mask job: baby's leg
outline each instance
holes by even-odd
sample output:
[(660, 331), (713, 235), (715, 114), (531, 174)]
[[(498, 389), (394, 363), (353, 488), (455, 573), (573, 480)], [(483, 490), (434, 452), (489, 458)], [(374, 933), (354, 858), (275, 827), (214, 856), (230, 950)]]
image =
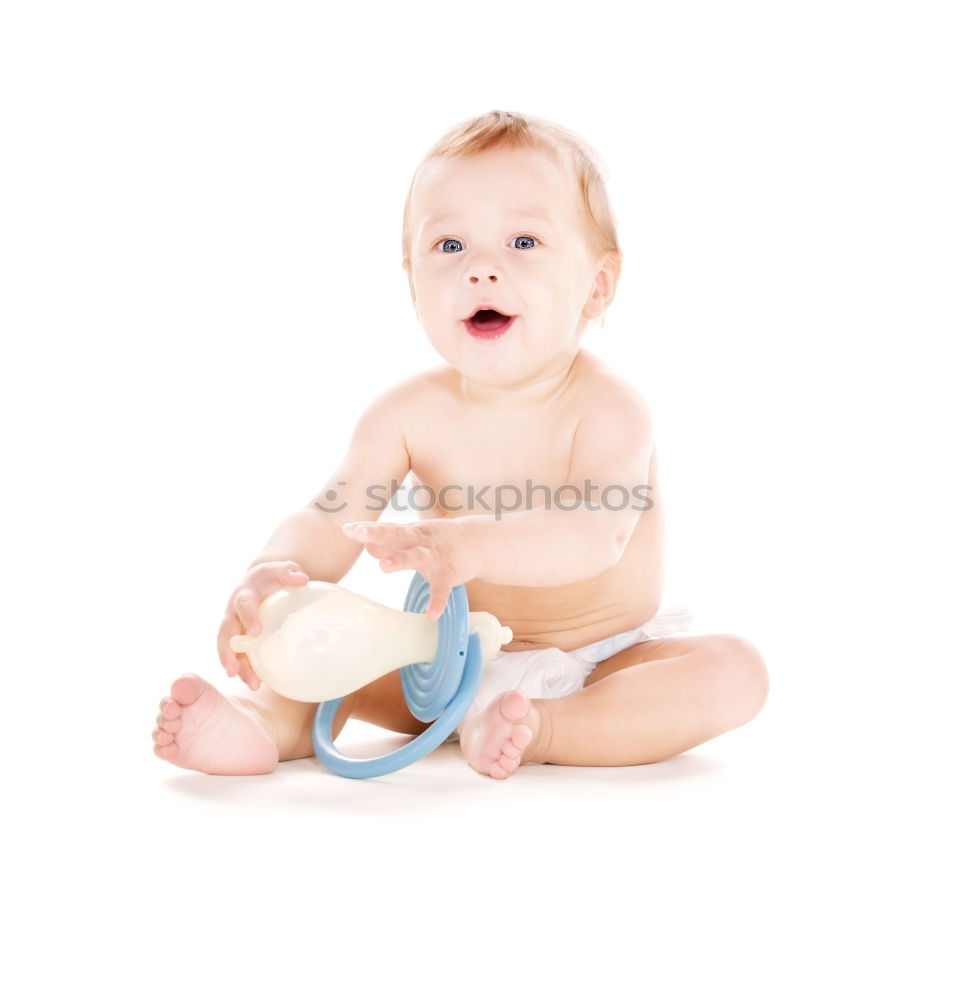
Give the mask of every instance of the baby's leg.
[[(256, 692), (247, 691), (236, 696), (225, 695), (199, 676), (188, 673), (173, 683), (170, 696), (163, 699), (153, 735), (156, 755), (180, 767), (215, 774), (260, 774), (272, 771), (277, 762), (313, 756), (312, 731), (317, 705), (281, 697), (263, 684)], [(394, 731), (417, 735), (429, 726), (412, 717), (404, 700), (399, 672), (395, 671), (344, 697), (334, 720), (331, 739), (335, 740), (350, 717), (356, 718)]]
[(706, 635), (647, 640), (602, 661), (587, 679), (584, 689), (554, 703), (544, 703), (543, 709), (552, 722), (532, 749), (534, 761), (595, 766), (622, 766), (652, 763), (669, 759), (755, 718), (768, 698), (769, 678), (762, 657), (751, 643), (734, 635)]
[(395, 732), (416, 736), (424, 732), (433, 723), (422, 722), (414, 717), (410, 711), (403, 692), (400, 670), (394, 671), (377, 679), (355, 693), (356, 701), (352, 708), (350, 717)]
[[(178, 766), (211, 774), (235, 775), (262, 774), (272, 771), (278, 761), (310, 756), (313, 752), (310, 732), (317, 705), (284, 698), (263, 685), (255, 692), (247, 691), (238, 695), (225, 695), (196, 674), (185, 674), (173, 683), (170, 695), (162, 700), (153, 736), (156, 756)], [(352, 696), (343, 701), (334, 723), (334, 739), (353, 710), (354, 700)]]
[(663, 761), (752, 720), (764, 704), (769, 682), (762, 658), (751, 644), (735, 636), (717, 635), (649, 640), (635, 645), (598, 664), (580, 691), (559, 699), (530, 699), (516, 689), (498, 696), (483, 712), (465, 725), (460, 745), (472, 767), (499, 780), (508, 777), (520, 764), (537, 763), (595, 766), (623, 766)]
[[(331, 734), (331, 739), (336, 740), (350, 717), (396, 732), (417, 735), (425, 730), (430, 724), (418, 721), (410, 712), (405, 700), (399, 671), (392, 671), (344, 697), (336, 713)], [(257, 693), (247, 692), (237, 697), (239, 701), (250, 704), (263, 718), (279, 751), (279, 761), (303, 758), (313, 756), (312, 730), (318, 705), (287, 699), (273, 692), (263, 684)]]

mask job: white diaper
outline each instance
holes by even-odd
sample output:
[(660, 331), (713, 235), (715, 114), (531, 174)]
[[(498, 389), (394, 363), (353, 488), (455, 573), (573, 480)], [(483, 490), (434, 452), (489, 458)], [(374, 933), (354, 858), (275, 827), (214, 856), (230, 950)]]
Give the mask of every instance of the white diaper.
[[(464, 718), (480, 713), (499, 693), (516, 688), (530, 698), (560, 698), (581, 689), (588, 676), (601, 661), (636, 643), (688, 630), (691, 624), (691, 613), (682, 606), (662, 610), (652, 619), (643, 625), (574, 650), (566, 651), (553, 647), (513, 652), (498, 652), (484, 667), (479, 688)], [(447, 737), (446, 742), (458, 741), (462, 730), (463, 722)]]

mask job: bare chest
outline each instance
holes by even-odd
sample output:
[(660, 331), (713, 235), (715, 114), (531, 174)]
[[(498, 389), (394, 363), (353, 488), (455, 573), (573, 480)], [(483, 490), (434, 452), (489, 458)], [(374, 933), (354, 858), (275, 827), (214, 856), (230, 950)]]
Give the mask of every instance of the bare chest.
[(506, 509), (512, 504), (522, 510), (542, 505), (546, 489), (554, 488), (568, 479), (578, 415), (568, 413), (516, 415), (477, 413), (460, 413), (455, 410), (440, 413), (435, 421), (423, 428), (415, 441), (410, 442), (412, 474), (417, 488), (422, 489), (433, 505), (424, 516), (452, 516), (488, 512), (487, 506), (499, 502)]

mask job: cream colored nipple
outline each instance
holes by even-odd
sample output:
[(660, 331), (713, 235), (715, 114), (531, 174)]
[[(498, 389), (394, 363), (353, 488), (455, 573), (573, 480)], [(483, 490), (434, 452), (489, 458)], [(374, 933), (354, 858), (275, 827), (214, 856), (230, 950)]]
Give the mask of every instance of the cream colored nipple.
[[(412, 663), (434, 660), (439, 625), (421, 613), (394, 610), (330, 583), (312, 581), (304, 586), (285, 588), (269, 596), (260, 606), (259, 615), (264, 629), (259, 636), (241, 635), (232, 637), (229, 644), (234, 652), (245, 653), (259, 678), (278, 694), (299, 701), (319, 702), (341, 697), (392, 671)], [(487, 612), (470, 612), (468, 629), (479, 636), (483, 663), (491, 659), (514, 635)]]

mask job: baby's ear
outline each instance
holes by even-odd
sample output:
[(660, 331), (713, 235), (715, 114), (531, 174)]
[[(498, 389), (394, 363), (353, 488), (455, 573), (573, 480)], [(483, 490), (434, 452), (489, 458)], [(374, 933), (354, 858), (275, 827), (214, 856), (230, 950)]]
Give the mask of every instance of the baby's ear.
[(594, 319), (602, 316), (614, 298), (622, 267), (622, 256), (620, 251), (608, 251), (599, 262), (599, 268), (596, 274), (594, 284), (582, 314), (589, 319)]

